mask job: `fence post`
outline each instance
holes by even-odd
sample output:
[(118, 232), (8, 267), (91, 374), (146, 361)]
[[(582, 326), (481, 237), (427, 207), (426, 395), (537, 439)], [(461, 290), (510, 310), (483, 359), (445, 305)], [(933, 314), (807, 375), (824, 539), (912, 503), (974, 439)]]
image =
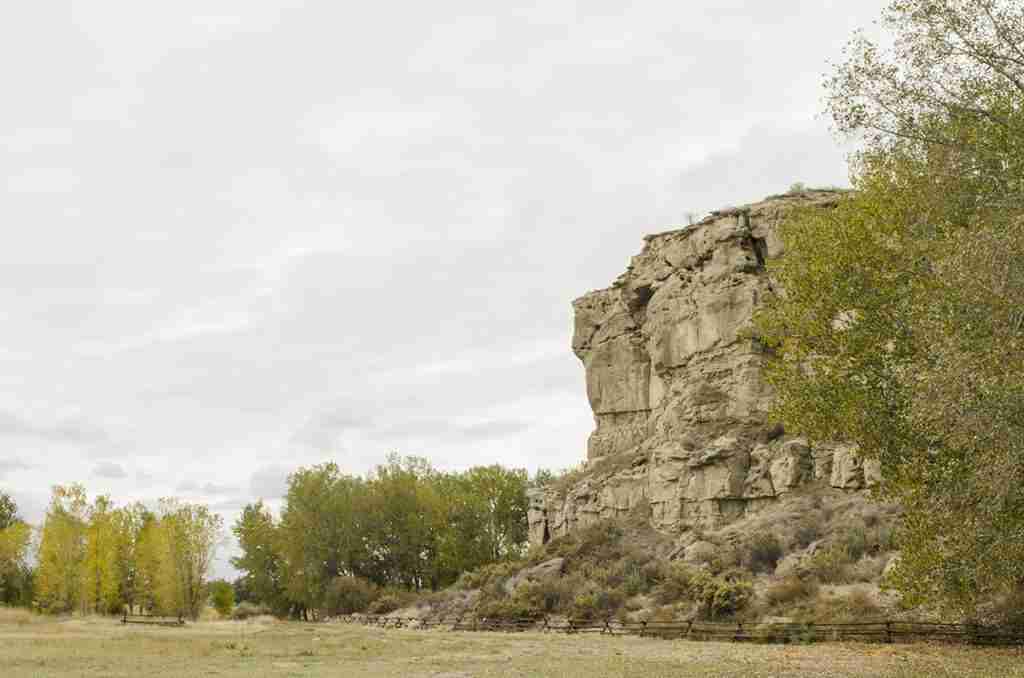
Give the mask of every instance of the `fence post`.
[(891, 621), (886, 621), (886, 642), (890, 644), (894, 642), (893, 639), (891, 624)]
[(743, 632), (742, 622), (737, 620), (737, 629), (734, 635), (733, 640), (735, 642), (740, 641), (742, 636)]
[(542, 630), (544, 632), (549, 632), (550, 630), (549, 621), (549, 617), (545, 614), (544, 620), (544, 624)]
[(641, 626), (640, 637), (644, 637), (646, 633), (647, 627), (648, 622), (646, 620), (642, 620), (641, 622)]
[(685, 634), (685, 638), (689, 638), (692, 629), (693, 621), (692, 619), (687, 621), (687, 628)]
[(568, 621), (568, 633), (574, 633), (575, 630), (573, 618), (569, 618)]

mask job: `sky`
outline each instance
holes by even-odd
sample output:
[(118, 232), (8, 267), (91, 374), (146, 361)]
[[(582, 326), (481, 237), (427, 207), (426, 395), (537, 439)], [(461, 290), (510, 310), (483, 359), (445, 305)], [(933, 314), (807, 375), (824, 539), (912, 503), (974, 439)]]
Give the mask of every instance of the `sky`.
[(641, 247), (643, 234), (680, 226), (712, 209), (758, 200), (793, 184), (847, 185), (846, 153), (822, 113), (822, 78), (855, 28), (869, 28), (884, 0), (581, 2), (206, 0), (38, 0), (0, 8), (0, 390), (0, 490), (12, 493), (28, 520), (41, 520), (53, 484), (75, 482), (124, 502), (170, 496), (208, 503), (231, 524), (244, 504), (261, 497), (278, 506), (290, 470), (332, 460), (348, 473), (365, 473), (392, 451), (428, 457), (438, 468), (457, 470), (480, 464), (559, 469), (581, 462), (593, 420), (586, 400), (582, 368), (570, 349), (573, 298), (611, 283)]

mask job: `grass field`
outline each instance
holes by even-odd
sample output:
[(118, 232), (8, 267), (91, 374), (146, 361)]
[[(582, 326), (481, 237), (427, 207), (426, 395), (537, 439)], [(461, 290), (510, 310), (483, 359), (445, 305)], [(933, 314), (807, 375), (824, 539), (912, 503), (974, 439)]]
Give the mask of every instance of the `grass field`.
[(340, 624), (316, 625), (270, 621), (197, 623), (183, 628), (124, 627), (114, 620), (34, 620), (0, 624), (0, 677), (17, 678), (32, 676), (102, 676), (138, 678), (296, 676), (432, 676), (450, 678), (485, 676), (554, 676), (570, 678), (598, 678), (605, 676), (668, 677), (776, 677), (785, 676), (832, 677), (873, 676), (953, 678), (1024, 676), (1024, 654), (1020, 650), (904, 645), (821, 644), (812, 646), (761, 646), (616, 637), (480, 633), (378, 629)]

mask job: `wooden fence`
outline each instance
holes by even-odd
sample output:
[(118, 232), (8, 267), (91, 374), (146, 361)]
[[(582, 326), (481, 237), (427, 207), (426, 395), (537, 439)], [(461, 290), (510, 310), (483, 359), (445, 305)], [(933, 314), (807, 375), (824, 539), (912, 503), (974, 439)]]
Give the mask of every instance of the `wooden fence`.
[(122, 624), (129, 624), (152, 625), (171, 627), (180, 627), (186, 625), (183, 616), (173, 617), (143, 614), (129, 614), (125, 611), (122, 617)]
[(1024, 628), (999, 627), (968, 624), (944, 624), (885, 620), (850, 623), (719, 623), (682, 620), (624, 622), (612, 619), (491, 619), (472, 616), (423, 618), (367, 615), (352, 615), (339, 618), (341, 622), (377, 626), (383, 628), (438, 629), (454, 631), (491, 631), (510, 632), (533, 631), (574, 634), (631, 635), (656, 638), (769, 643), (854, 641), (887, 643), (938, 642), (978, 645), (1024, 645)]

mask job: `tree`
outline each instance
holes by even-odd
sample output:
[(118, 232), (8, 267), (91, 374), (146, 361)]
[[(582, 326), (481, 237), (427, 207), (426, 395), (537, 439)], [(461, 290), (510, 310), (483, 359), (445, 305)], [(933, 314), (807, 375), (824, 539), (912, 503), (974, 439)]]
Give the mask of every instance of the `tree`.
[(250, 600), (265, 604), (278, 611), (284, 611), (287, 607), (284, 596), (283, 565), (281, 550), (281, 536), (272, 514), (261, 500), (245, 507), (232, 529), (241, 550), (241, 555), (231, 559), (231, 565), (243, 573), (235, 588), (245, 591), (245, 597), (235, 596), (239, 601)]
[(137, 502), (113, 512), (112, 519), (115, 538), (114, 551), (114, 564), (118, 581), (120, 604), (127, 605), (130, 610), (134, 610), (136, 604), (142, 600), (145, 589), (140, 547), (145, 526), (154, 519), (153, 514), (142, 504)]
[(436, 473), (425, 459), (414, 457), (400, 458), (392, 453), (386, 463), (378, 466), (369, 481), (365, 514), (367, 525), (366, 534), (373, 565), (372, 573), (376, 583), (389, 583), (418, 591), (425, 585), (432, 585), (431, 576), (438, 546), (437, 537), (442, 525), (441, 505), (433, 483)]
[(224, 580), (213, 580), (209, 586), (211, 604), (222, 618), (229, 618), (234, 608), (235, 602), (235, 594), (234, 589), (231, 583)]
[(13, 498), (7, 492), (0, 492), (0, 531), (15, 524), (23, 522), (18, 513), (18, 508), (16, 503)]
[(158, 522), (153, 534), (159, 560), (156, 570), (156, 582), (157, 598), (164, 610), (194, 619), (198, 618), (207, 594), (206, 586), (216, 547), (220, 540), (223, 520), (220, 516), (209, 511), (206, 506), (181, 502), (173, 498), (160, 499)]
[(70, 612), (81, 602), (81, 567), (85, 554), (85, 528), (87, 521), (87, 501), (84, 488), (78, 484), (67, 486), (54, 486), (50, 505), (43, 524), (39, 547), (36, 583), (40, 604), (43, 609), (55, 612)]
[(96, 498), (92, 506), (87, 511), (87, 521), (84, 531), (84, 550), (82, 564), (82, 585), (81, 606), (84, 611), (90, 610), (101, 613), (115, 613), (119, 611), (121, 603), (121, 594), (120, 579), (117, 567), (118, 543), (118, 525), (115, 518), (116, 513), (109, 496), (103, 495)]
[(31, 527), (20, 519), (16, 503), (9, 495), (0, 492), (0, 603), (10, 605), (14, 604), (25, 605), (30, 602), (31, 590), (31, 572), (28, 559), (32, 533)]
[(779, 228), (787, 255), (770, 266), (783, 292), (771, 299), (754, 324), (769, 353), (769, 379), (778, 393), (775, 415), (792, 431), (817, 439), (855, 442), (861, 455), (882, 461), (883, 495), (903, 505), (902, 559), (894, 580), (908, 604), (933, 603), (963, 617), (976, 615), (978, 602), (1024, 582), (1024, 333), (1019, 301), (1024, 293), (1020, 257), (1024, 251), (1024, 11), (1018, 3), (989, 0), (895, 0), (883, 17), (897, 38), (888, 52), (859, 36), (830, 81), (829, 109), (840, 132), (864, 137), (852, 168), (855, 191), (832, 210), (796, 210)]
[(301, 615), (322, 609), (329, 581), (340, 575), (360, 574), (369, 568), (364, 523), (370, 518), (363, 504), (366, 484), (361, 480), (341, 473), (336, 464), (329, 463), (299, 470), (289, 476), (287, 493), (279, 527), (282, 580), (286, 596), (296, 606), (295, 612)]

